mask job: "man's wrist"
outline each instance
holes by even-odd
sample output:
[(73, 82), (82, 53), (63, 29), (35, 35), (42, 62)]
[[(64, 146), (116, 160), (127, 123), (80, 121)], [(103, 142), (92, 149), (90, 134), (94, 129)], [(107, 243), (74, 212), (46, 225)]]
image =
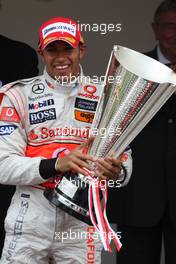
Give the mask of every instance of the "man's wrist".
[(57, 173), (55, 166), (57, 158), (52, 158), (50, 159), (42, 159), (39, 166), (39, 171), (42, 178), (47, 180), (48, 179), (58, 174)]

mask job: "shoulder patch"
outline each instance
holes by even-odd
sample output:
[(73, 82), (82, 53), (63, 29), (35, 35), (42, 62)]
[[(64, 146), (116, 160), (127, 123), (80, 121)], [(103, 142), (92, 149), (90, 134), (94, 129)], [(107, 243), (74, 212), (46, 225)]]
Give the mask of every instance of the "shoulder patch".
[(18, 123), (20, 122), (20, 118), (18, 114), (15, 109), (16, 108), (10, 107), (2, 107), (2, 110), (0, 115), (0, 119), (1, 121), (12, 122)]

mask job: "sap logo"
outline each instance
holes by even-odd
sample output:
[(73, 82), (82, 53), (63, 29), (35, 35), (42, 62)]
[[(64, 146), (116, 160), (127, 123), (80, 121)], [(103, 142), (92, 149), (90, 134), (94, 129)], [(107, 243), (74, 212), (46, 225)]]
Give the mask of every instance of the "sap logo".
[(9, 135), (13, 133), (14, 131), (15, 129), (16, 131), (17, 126), (15, 125), (2, 125), (4, 126), (0, 126), (0, 134), (1, 136), (5, 135)]
[(29, 104), (29, 110), (39, 109), (40, 108), (52, 105), (54, 105), (54, 100), (52, 99), (47, 99), (49, 100), (45, 100), (42, 102), (33, 103)]
[(29, 116), (30, 123), (31, 125), (41, 123), (47, 121), (47, 120), (51, 120), (56, 119), (56, 110), (53, 108), (50, 109), (41, 111), (34, 113), (30, 113)]

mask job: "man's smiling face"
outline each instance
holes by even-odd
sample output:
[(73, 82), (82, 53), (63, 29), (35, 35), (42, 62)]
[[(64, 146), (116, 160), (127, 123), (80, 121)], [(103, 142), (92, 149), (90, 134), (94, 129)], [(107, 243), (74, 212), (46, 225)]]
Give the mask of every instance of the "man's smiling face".
[(59, 40), (58, 40), (51, 43), (44, 48), (44, 50), (39, 50), (39, 53), (42, 57), (44, 63), (46, 67), (47, 72), (52, 78), (56, 79), (60, 79), (64, 80), (65, 79), (69, 80), (71, 76), (78, 76), (80, 71), (79, 63), (84, 54), (85, 50), (85, 48), (83, 45), (79, 45), (78, 48), (74, 48), (66, 42)]

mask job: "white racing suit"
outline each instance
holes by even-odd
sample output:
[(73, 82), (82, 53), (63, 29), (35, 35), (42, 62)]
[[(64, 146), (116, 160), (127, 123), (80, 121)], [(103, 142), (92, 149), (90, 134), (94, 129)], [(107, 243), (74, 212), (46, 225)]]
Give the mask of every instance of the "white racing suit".
[[(93, 228), (71, 216), (53, 205), (43, 196), (43, 190), (52, 183), (56, 172), (53, 163), (54, 158), (64, 153), (66, 154), (76, 146), (86, 140), (89, 135), (89, 131), (100, 96), (102, 92), (102, 86), (91, 82), (76, 83), (71, 86), (64, 87), (58, 84), (45, 72), (42, 76), (36, 77), (31, 79), (21, 80), (5, 86), (1, 90), (0, 111), (0, 184), (7, 184), (16, 185), (16, 191), (14, 195), (5, 220), (5, 225), (6, 237), (2, 256), (0, 264), (36, 264), (59, 263), (70, 264), (101, 263), (101, 255), (102, 245), (97, 236), (93, 236)], [(123, 184), (127, 183), (131, 174), (131, 163), (130, 150), (126, 151), (127, 158), (125, 164), (126, 172), (126, 176), (123, 180)], [(42, 160), (51, 161), (40, 168)], [(52, 262), (48, 261), (52, 258)]]

